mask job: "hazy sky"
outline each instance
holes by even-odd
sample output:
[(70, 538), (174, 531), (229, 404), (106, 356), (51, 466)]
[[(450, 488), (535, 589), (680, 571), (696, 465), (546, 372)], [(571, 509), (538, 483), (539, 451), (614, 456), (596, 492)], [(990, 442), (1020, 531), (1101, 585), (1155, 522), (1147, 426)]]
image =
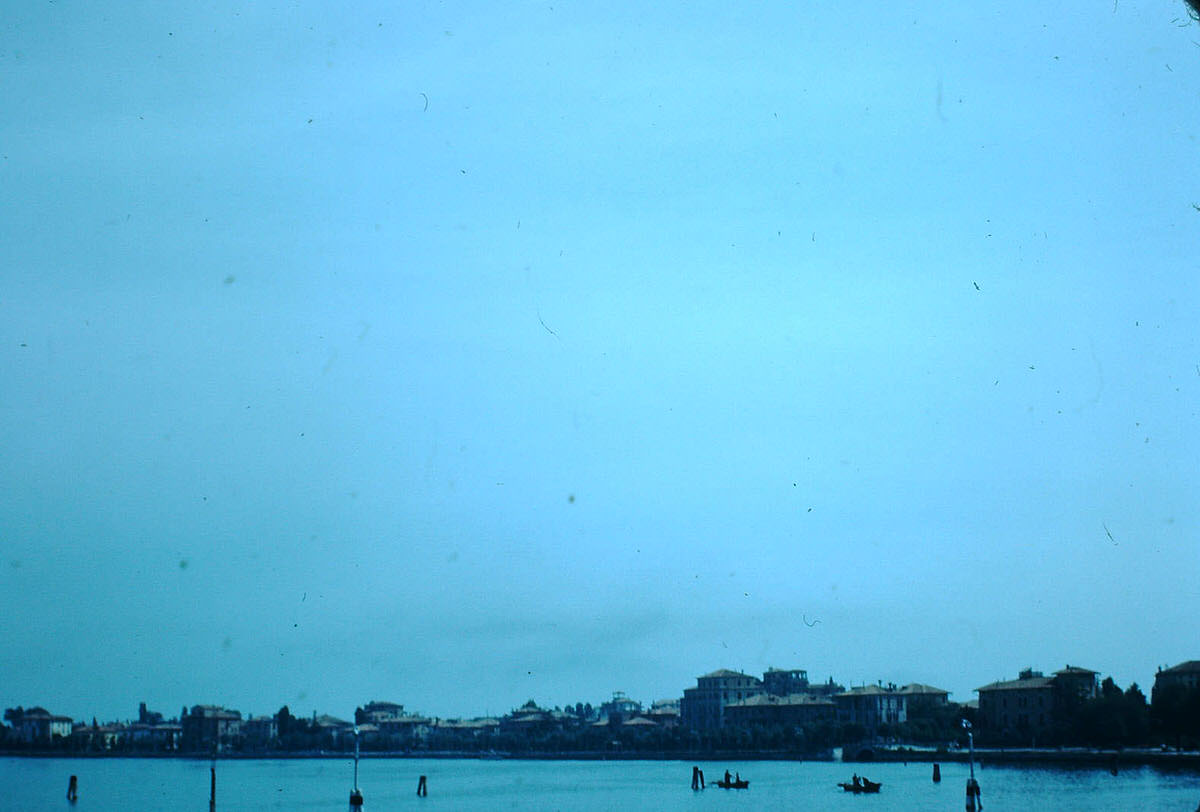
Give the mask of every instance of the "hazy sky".
[(674, 697), (715, 668), (806, 667), (814, 680), (931, 682), (964, 702), (983, 683), (1074, 663), (1149, 689), (1156, 667), (1200, 656), (1200, 595), (1200, 29), (1180, 0), (1019, 4), (996, 10), (963, 3), (465, 3), (106, 3), (8, 2), (0, 41), (0, 700), (82, 717), (129, 718), (141, 700), (173, 716), (183, 704), (220, 703), (249, 712), (350, 713), (372, 698), (443, 716), (503, 713), (532, 697), (543, 704)]

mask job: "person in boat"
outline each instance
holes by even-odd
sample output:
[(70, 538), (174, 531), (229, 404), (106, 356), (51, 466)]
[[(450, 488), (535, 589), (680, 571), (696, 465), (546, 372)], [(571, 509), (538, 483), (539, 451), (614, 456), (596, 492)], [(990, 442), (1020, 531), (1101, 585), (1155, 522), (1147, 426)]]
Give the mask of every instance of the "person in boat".
[(724, 774), (724, 783), (728, 784), (731, 780), (730, 772), (727, 769)]
[(740, 774), (741, 773), (735, 773), (735, 783), (741, 783)]
[(860, 777), (855, 773), (852, 777), (852, 785), (855, 787), (861, 787), (862, 785)]

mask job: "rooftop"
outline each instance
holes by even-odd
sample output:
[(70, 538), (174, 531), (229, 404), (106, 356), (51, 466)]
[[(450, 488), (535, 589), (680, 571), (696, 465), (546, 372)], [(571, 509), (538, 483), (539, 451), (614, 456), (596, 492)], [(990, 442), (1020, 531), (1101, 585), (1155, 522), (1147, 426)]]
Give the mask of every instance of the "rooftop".
[(720, 678), (741, 677), (751, 679), (758, 679), (750, 675), (740, 672), (727, 669), (720, 669), (718, 670), (704, 675), (699, 679), (716, 678)]
[(1097, 675), (1099, 672), (1076, 666), (1072, 666), (1068, 664), (1061, 670), (1054, 672), (1057, 675)]
[(900, 693), (910, 695), (949, 695), (948, 691), (925, 684), (914, 683), (903, 686), (900, 690)]
[(829, 698), (803, 693), (780, 696), (761, 694), (755, 695), (731, 704), (726, 707), (789, 706), (804, 705), (808, 706), (815, 705), (833, 706), (833, 702)]
[(1022, 690), (1046, 688), (1052, 688), (1054, 683), (1053, 678), (1039, 676), (1015, 680), (994, 682), (976, 689), (977, 692), (1001, 690)]
[(1200, 660), (1189, 660), (1169, 668), (1160, 670), (1158, 673), (1167, 674), (1176, 674), (1195, 673), (1200, 672)]

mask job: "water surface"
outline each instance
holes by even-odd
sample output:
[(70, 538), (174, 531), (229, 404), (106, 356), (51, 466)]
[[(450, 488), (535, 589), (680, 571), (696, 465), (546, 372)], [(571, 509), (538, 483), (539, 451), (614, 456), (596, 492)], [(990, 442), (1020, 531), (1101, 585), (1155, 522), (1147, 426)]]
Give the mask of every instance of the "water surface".
[[(751, 780), (749, 790), (689, 789), (693, 761), (551, 761), (364, 759), (359, 765), (366, 810), (554, 810), (573, 811), (652, 809), (658, 812), (717, 810), (886, 810), (896, 812), (964, 809), (965, 764), (941, 764), (943, 782), (933, 784), (930, 764), (850, 764), (815, 762), (697, 763), (711, 783), (728, 768)], [(0, 783), (5, 789), (0, 808), (14, 812), (135, 810), (139, 812), (208, 810), (209, 762), (171, 759), (40, 759), (4, 758), (0, 760)], [(1145, 767), (1129, 768), (1114, 777), (1104, 770), (995, 766), (978, 770), (986, 812), (1053, 810), (1057, 812), (1124, 812), (1131, 810), (1195, 810), (1200, 802), (1200, 775)], [(346, 810), (353, 777), (350, 759), (218, 761), (217, 809), (221, 812), (240, 810)], [(856, 770), (884, 784), (880, 796), (855, 796), (836, 787)], [(78, 775), (80, 800), (72, 807), (65, 799), (68, 777)], [(418, 776), (428, 776), (428, 797), (416, 797)]]

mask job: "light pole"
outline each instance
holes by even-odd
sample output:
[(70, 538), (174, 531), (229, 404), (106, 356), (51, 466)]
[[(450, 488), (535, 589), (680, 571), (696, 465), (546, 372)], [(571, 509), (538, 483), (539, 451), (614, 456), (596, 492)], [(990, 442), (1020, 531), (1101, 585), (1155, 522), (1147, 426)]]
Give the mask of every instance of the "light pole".
[(363, 805), (363, 797), (358, 785), (359, 738), (359, 728), (356, 724), (354, 728), (355, 742), (354, 765), (354, 777), (353, 788), (349, 800), (350, 807), (353, 812), (357, 812)]
[(968, 720), (962, 719), (962, 726), (967, 732), (969, 748), (969, 766), (970, 774), (966, 784), (966, 812), (981, 812), (982, 808), (980, 787), (975, 777), (974, 768), (974, 758), (972, 725)]

